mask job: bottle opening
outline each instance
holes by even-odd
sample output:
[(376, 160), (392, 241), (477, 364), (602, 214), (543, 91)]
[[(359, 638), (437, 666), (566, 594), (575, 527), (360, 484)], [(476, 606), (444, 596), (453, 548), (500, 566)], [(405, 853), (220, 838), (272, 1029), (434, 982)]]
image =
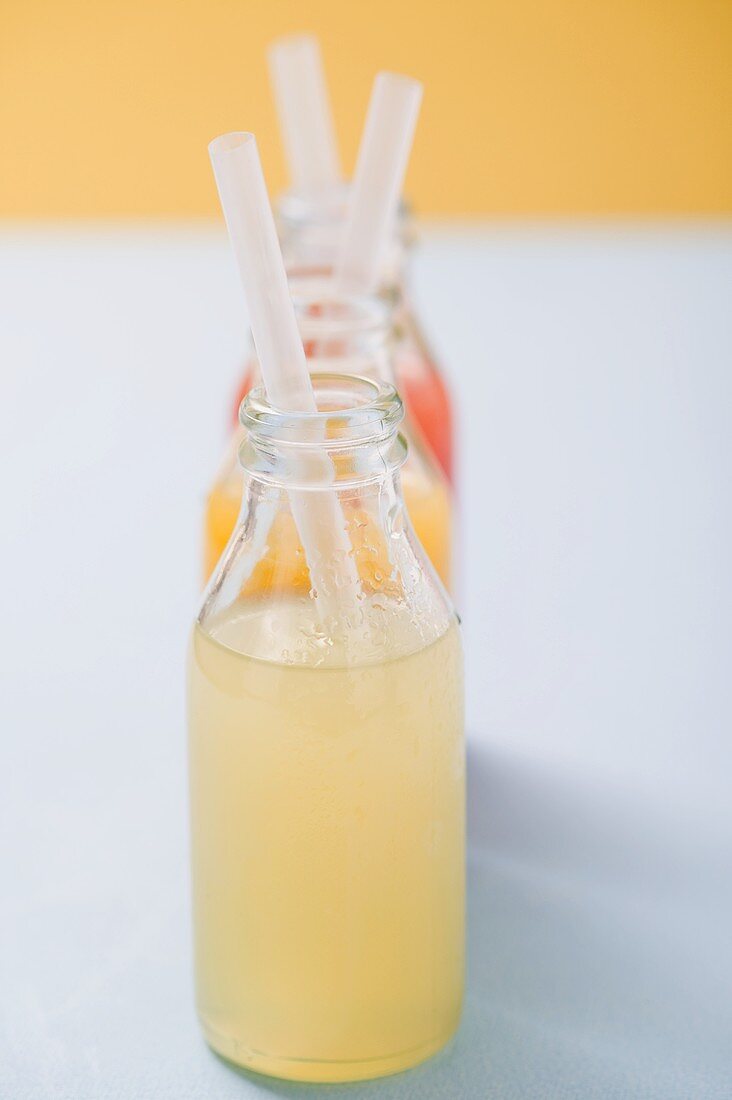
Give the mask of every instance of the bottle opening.
[(316, 346), (323, 342), (335, 341), (370, 341), (381, 344), (387, 340), (393, 321), (393, 306), (381, 297), (366, 295), (349, 295), (338, 290), (330, 274), (300, 273), (296, 271), (289, 274), (289, 283), (299, 330), (307, 348), (308, 341), (315, 342)]
[[(297, 230), (314, 226), (327, 227), (340, 227), (347, 217), (351, 183), (340, 182), (326, 187), (308, 187), (292, 188), (281, 193), (278, 198), (275, 205), (276, 216), (286, 230)], [(408, 243), (412, 236), (414, 215), (411, 205), (408, 201), (401, 199), (397, 209), (395, 231), (396, 236)]]
[[(283, 412), (270, 405), (262, 386), (250, 391), (240, 407), (240, 420), (246, 435), (239, 452), (242, 466), (254, 476), (268, 480), (307, 484), (314, 488), (352, 481), (370, 480), (391, 473), (402, 464), (406, 455), (406, 444), (397, 431), (404, 414), (402, 402), (394, 386), (389, 383), (356, 375), (322, 372), (311, 375), (318, 412)], [(313, 456), (330, 454), (333, 461), (325, 480), (314, 472), (323, 470), (322, 463), (309, 461)]]
[(283, 412), (269, 403), (263, 387), (255, 387), (243, 400), (240, 410), (240, 423), (250, 435), (288, 444), (331, 446), (352, 442), (376, 441), (394, 434), (404, 415), (402, 402), (394, 386), (389, 383), (361, 376), (318, 371), (311, 376), (318, 412)]

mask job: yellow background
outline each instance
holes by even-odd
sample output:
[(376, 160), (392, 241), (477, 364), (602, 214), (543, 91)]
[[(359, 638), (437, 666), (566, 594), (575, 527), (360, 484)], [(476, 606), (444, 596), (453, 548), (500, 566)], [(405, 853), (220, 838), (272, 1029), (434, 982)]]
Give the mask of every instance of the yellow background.
[(208, 139), (231, 128), (256, 131), (270, 188), (277, 191), (286, 181), (265, 63), (265, 46), (276, 34), (310, 29), (320, 35), (346, 171), (351, 170), (373, 75), (378, 68), (401, 70), (426, 82), (425, 98), (407, 186), (420, 211), (437, 214), (718, 213), (732, 211), (732, 0), (507, 0), (418, 2), (329, 0), (0, 0), (0, 214), (7, 216), (207, 216), (218, 212), (206, 150)]

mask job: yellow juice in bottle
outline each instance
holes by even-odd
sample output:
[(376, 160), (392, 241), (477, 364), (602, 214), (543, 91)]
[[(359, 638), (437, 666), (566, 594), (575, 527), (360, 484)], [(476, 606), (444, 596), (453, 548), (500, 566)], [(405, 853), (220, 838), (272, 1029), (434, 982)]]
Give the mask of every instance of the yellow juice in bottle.
[(331, 639), (320, 645), (318, 620), (306, 597), (288, 596), (278, 601), (241, 598), (194, 631), (190, 649), (189, 708), (193, 878), (197, 1003), (207, 1040), (223, 1056), (260, 1072), (309, 1081), (355, 1080), (398, 1071), (427, 1057), (444, 1043), (458, 1023), (463, 981), (464, 778), (461, 649), (455, 619), (435, 638), (421, 636), (413, 615), (391, 605), (380, 593), (368, 613), (380, 619), (378, 647), (343, 649)]

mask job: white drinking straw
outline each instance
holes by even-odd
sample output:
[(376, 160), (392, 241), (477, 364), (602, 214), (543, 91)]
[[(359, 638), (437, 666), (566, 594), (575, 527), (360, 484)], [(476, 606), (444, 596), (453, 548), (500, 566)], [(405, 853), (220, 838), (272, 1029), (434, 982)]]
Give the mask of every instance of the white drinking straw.
[[(264, 385), (270, 404), (284, 412), (316, 413), (317, 408), (291, 298), (255, 139), (251, 133), (225, 133), (210, 143), (209, 150), (223, 211), (247, 299), (252, 332)], [(358, 576), (342, 511), (335, 492), (321, 493), (290, 491), (291, 505), (313, 584), (325, 614), (337, 615), (344, 599), (354, 599)], [(325, 453), (313, 472), (334, 479), (333, 466)]]
[(265, 388), (270, 402), (277, 408), (288, 411), (317, 412), (301, 338), (299, 334), (254, 134), (235, 132), (222, 135), (210, 143), (209, 150), (224, 216), (245, 292), (251, 328)]
[(275, 95), (281, 131), (289, 168), (291, 183), (294, 188), (315, 191), (337, 185), (341, 179), (338, 152), (318, 41), (313, 35), (293, 35), (278, 39), (269, 47), (268, 54), (270, 73)]
[(386, 250), (391, 234), (411, 148), (423, 90), (420, 82), (402, 75), (381, 72), (375, 78), (351, 189), (348, 211), (340, 253), (335, 268), (336, 282), (340, 289), (353, 293), (369, 293), (377, 288)]

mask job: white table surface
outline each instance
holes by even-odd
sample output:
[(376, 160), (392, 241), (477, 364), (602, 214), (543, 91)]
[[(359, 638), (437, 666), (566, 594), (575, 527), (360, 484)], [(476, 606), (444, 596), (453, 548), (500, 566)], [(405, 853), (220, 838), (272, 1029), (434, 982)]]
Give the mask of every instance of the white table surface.
[(235, 384), (245, 323), (236, 276), (222, 233), (202, 227), (0, 231), (0, 479), (3, 519), (0, 949), (0, 1096), (5, 1100), (223, 1100), (254, 1097), (345, 1096), (408, 1100), (709, 1100), (732, 1097), (731, 841), (732, 689), (732, 310), (732, 227), (512, 227), (437, 231), (425, 242), (414, 281), (423, 316), (454, 384), (462, 419), (460, 440), (463, 535), (460, 605), (464, 617), (470, 747), (469, 984), (463, 1027), (448, 1050), (412, 1073), (358, 1087), (302, 1087), (235, 1073), (206, 1050), (192, 1010), (182, 669), (187, 632), (197, 603), (199, 525), (204, 491), (220, 458), (226, 402)]

